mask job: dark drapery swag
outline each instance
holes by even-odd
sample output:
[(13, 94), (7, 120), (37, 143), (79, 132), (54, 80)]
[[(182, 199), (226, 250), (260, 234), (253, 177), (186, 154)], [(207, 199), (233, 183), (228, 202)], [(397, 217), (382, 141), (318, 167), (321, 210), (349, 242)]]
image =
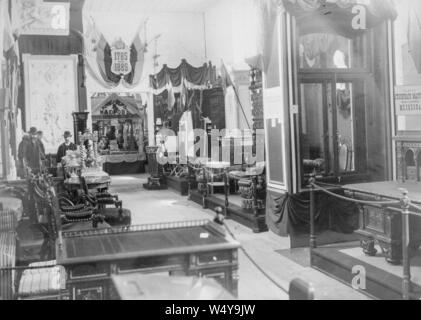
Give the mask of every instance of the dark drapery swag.
[(353, 12), (354, 6), (360, 5), (366, 8), (366, 28), (370, 29), (386, 20), (394, 20), (398, 15), (392, 0), (370, 0), (370, 1), (354, 0), (283, 0), (283, 4), (288, 12), (295, 16), (300, 27), (301, 34), (330, 32), (328, 31), (332, 30), (341, 35), (350, 38), (365, 32), (366, 30), (354, 28), (352, 22), (358, 13)]
[(184, 59), (178, 68), (170, 68), (166, 65), (163, 66), (162, 70), (155, 75), (150, 76), (150, 87), (156, 90), (159, 90), (165, 87), (170, 83), (174, 87), (180, 87), (183, 83), (184, 79), (193, 85), (202, 86), (216, 81), (215, 76), (216, 73), (215, 68), (211, 63), (206, 63), (201, 67), (196, 68), (192, 66)]
[(181, 102), (181, 93), (174, 93), (175, 100), (175, 104), (173, 108), (168, 109), (168, 90), (164, 90), (160, 95), (154, 95), (154, 112), (155, 122), (159, 118), (163, 121), (171, 121), (171, 127), (170, 129), (177, 133), (179, 130), (179, 122), (182, 116), (185, 111), (191, 111), (192, 115), (193, 125), (194, 129), (203, 128), (202, 116), (204, 115), (202, 108), (203, 92), (197, 89), (195, 90), (187, 90), (187, 93), (189, 104), (188, 106), (183, 106)]
[[(286, 236), (292, 234), (309, 233), (310, 227), (310, 208), (309, 193), (305, 193), (295, 195), (289, 194), (279, 195), (269, 194), (267, 220), (268, 226), (276, 233), (282, 236)], [(316, 193), (316, 199), (315, 226), (318, 233), (329, 230), (347, 234), (351, 233), (358, 228), (358, 207), (350, 202), (342, 201), (322, 193)], [(337, 193), (343, 195), (342, 191)]]

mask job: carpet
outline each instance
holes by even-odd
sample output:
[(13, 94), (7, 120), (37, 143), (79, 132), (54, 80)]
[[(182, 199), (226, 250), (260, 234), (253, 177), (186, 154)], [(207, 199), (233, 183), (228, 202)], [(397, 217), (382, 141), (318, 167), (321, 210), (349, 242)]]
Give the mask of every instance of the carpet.
[(275, 252), (292, 261), (303, 267), (307, 268), (311, 266), (310, 259), (310, 252), (309, 248), (295, 248), (297, 249), (292, 249), (276, 250)]

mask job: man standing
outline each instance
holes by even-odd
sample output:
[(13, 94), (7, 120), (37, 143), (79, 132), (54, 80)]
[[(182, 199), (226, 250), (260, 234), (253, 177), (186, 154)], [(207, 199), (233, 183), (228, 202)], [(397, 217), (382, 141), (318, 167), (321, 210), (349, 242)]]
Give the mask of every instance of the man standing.
[(18, 176), (23, 179), (25, 178), (25, 171), (24, 160), (26, 152), (26, 149), (28, 145), (30, 142), (30, 136), (27, 134), (26, 133), (23, 137), (23, 138), (18, 147)]
[(71, 142), (72, 135), (69, 131), (65, 131), (67, 132), (64, 132), (64, 136), (65, 142), (59, 146), (57, 153), (57, 159), (56, 157), (57, 163), (58, 164), (60, 164), (62, 160), (63, 157), (66, 156), (67, 151), (73, 151), (77, 150), (77, 148), (75, 144)]
[(44, 160), (44, 155), (42, 152), (42, 148), (40, 143), (38, 139), (37, 130), (35, 127), (31, 127), (29, 133), (30, 139), (26, 146), (24, 153), (24, 161), (29, 168), (31, 169), (32, 173), (37, 174), (40, 172), (42, 164), (42, 160)]

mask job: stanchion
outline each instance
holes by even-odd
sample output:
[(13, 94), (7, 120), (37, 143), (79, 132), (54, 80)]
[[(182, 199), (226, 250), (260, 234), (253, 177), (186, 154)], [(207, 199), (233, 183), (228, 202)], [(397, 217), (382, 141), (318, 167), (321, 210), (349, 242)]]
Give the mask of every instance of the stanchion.
[(309, 180), (310, 190), (310, 249), (313, 249), (317, 248), (317, 244), (315, 230), (315, 184), (316, 180), (314, 174), (312, 174)]
[(411, 284), (410, 263), (409, 258), (410, 260), (409, 253), (409, 241), (410, 243), (409, 234), (409, 219), (410, 211), (409, 213), (410, 204), (410, 200), (408, 196), (408, 191), (404, 189), (401, 189), (403, 195), (402, 202), (402, 244), (403, 266), (403, 300), (410, 300)]
[(229, 179), (228, 174), (229, 176), (228, 169), (224, 169), (223, 180), (224, 178), (224, 189), (225, 203), (224, 214), (225, 212), (225, 217), (228, 217), (229, 198), (229, 186), (228, 181)]
[(203, 167), (203, 184), (202, 201), (202, 205), (203, 209), (207, 209), (207, 204), (208, 186), (207, 173), (205, 167)]
[(410, 300), (412, 288), (411, 280), (410, 259), (409, 247), (410, 243), (410, 230), (409, 225), (410, 215), (421, 216), (420, 214), (413, 213), (409, 212), (411, 207), (421, 211), (421, 207), (412, 204), (406, 189), (399, 189), (402, 193), (402, 199), (399, 201), (374, 201), (358, 200), (338, 195), (322, 187), (316, 183), (315, 175), (311, 175), (309, 180), (310, 198), (310, 252), (317, 247), (317, 238), (315, 232), (315, 191), (318, 190), (324, 193), (341, 200), (349, 201), (353, 203), (380, 206), (392, 206), (401, 205), (402, 217), (402, 250), (403, 270), (402, 293), (403, 300)]
[(253, 213), (254, 217), (257, 218), (258, 216), (259, 211), (258, 210), (257, 191), (257, 176), (253, 176), (252, 179), (252, 189)]

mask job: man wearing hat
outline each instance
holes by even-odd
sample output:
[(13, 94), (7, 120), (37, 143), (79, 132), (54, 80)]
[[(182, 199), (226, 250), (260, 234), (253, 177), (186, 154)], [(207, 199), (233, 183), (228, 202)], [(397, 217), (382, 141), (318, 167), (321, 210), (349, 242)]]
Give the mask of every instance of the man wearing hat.
[(29, 134), (25, 133), (18, 147), (18, 176), (23, 179), (25, 178), (25, 173), (24, 160), (26, 152), (27, 145), (30, 143), (30, 138)]
[(29, 133), (29, 141), (26, 143), (24, 153), (24, 161), (26, 164), (32, 171), (35, 174), (39, 173), (42, 165), (42, 160), (44, 160), (44, 155), (42, 151), (42, 148), (37, 135), (38, 131), (35, 127), (31, 127)]
[(64, 136), (65, 142), (59, 146), (57, 153), (57, 159), (56, 157), (57, 163), (58, 164), (60, 164), (62, 160), (63, 157), (66, 156), (67, 151), (73, 151), (77, 150), (77, 148), (75, 144), (71, 142), (72, 135), (69, 131), (65, 131), (64, 134)]

